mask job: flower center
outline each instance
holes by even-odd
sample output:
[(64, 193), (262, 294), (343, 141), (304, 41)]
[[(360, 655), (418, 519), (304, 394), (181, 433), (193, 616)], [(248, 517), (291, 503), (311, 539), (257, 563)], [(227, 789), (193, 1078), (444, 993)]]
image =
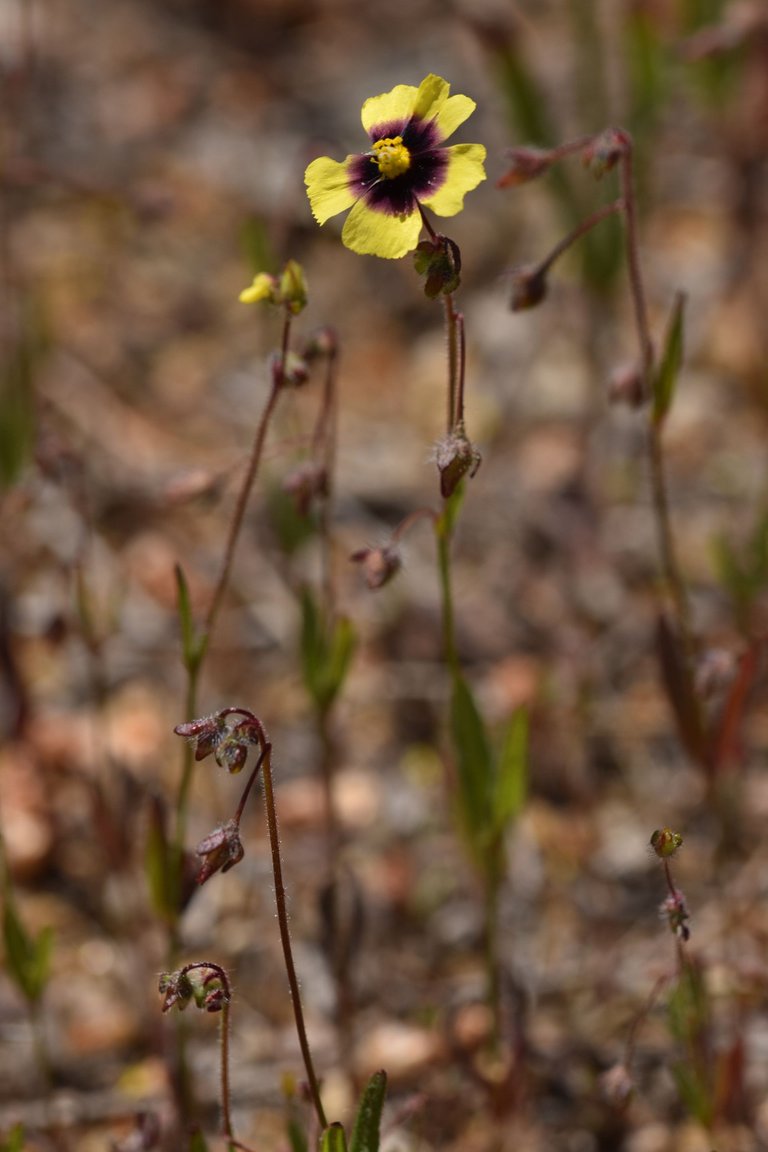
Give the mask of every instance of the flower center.
[(412, 163), (409, 150), (403, 143), (401, 135), (393, 138), (384, 138), (375, 142), (372, 147), (372, 162), (376, 164), (383, 177), (390, 179), (401, 175), (407, 171)]

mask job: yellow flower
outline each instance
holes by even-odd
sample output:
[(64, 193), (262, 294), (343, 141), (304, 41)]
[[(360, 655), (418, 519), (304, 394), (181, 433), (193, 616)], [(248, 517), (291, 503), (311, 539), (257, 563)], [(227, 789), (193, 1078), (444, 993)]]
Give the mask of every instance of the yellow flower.
[(444, 145), (445, 140), (469, 117), (477, 105), (465, 95), (449, 96), (450, 84), (436, 75), (428, 75), (418, 87), (398, 85), (389, 92), (364, 101), (361, 120), (372, 144), (368, 152), (349, 156), (341, 163), (324, 156), (310, 163), (304, 179), (313, 214), (319, 225), (351, 207), (342, 232), (342, 243), (355, 252), (389, 258), (400, 258), (417, 247), (422, 225), (421, 206), (441, 216), (452, 216), (461, 211), (465, 194), (484, 180), (485, 147), (475, 144)]

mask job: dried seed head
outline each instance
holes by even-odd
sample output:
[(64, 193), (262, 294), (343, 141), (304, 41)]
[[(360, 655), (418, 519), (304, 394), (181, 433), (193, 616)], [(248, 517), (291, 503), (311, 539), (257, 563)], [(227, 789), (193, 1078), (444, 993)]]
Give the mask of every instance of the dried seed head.
[(445, 500), (451, 496), (465, 475), (473, 478), (482, 463), (482, 456), (460, 428), (437, 444), (435, 452), (435, 458), (440, 478), (441, 494)]
[(239, 834), (239, 825), (233, 820), (229, 820), (202, 840), (196, 849), (196, 854), (204, 860), (197, 876), (197, 884), (202, 885), (218, 871), (225, 873), (243, 859), (244, 851)]
[(402, 560), (399, 552), (395, 545), (384, 546), (361, 549), (351, 554), (350, 558), (352, 562), (360, 564), (368, 587), (372, 590), (377, 590), (386, 584), (395, 576), (402, 566)]
[(621, 1107), (625, 1105), (634, 1090), (634, 1083), (628, 1069), (623, 1063), (617, 1063), (601, 1075), (600, 1080), (601, 1093), (606, 1101), (615, 1107)]
[(513, 312), (522, 311), (535, 307), (545, 299), (548, 293), (547, 270), (540, 265), (525, 264), (514, 267), (509, 272), (511, 280), (510, 307)]
[(582, 153), (582, 162), (597, 180), (614, 168), (621, 158), (630, 152), (632, 146), (630, 136), (624, 130), (611, 128), (596, 136), (584, 149)]
[(668, 828), (664, 828), (655, 830), (650, 839), (650, 844), (657, 856), (661, 859), (667, 859), (672, 857), (683, 844), (683, 837), (678, 833), (674, 832)]

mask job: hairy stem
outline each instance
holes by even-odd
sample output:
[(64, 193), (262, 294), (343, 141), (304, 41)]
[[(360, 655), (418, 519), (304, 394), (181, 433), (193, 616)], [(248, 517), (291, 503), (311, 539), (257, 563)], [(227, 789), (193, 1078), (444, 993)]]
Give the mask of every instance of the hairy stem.
[(313, 1063), (305, 1025), (299, 986), (295, 968), (290, 937), (285, 889), (283, 877), (271, 763), (271, 744), (266, 743), (263, 748), (263, 773), (265, 802), (272, 860), (277, 915), (285, 965), (291, 994), (295, 1023), (311, 1097), (318, 1121), (323, 1131), (328, 1126), (320, 1095), (319, 1086)]
[[(651, 403), (647, 439), (647, 447), (656, 531), (662, 571), (669, 596), (673, 604), (689, 669), (690, 670), (695, 652), (688, 596), (677, 558), (672, 528), (661, 438), (662, 425), (655, 419)], [(640, 262), (636, 205), (633, 176), (633, 155), (629, 139), (620, 163), (620, 184), (625, 227), (625, 244), (629, 281), (639, 345), (644, 395), (651, 400), (654, 363), (655, 357)]]

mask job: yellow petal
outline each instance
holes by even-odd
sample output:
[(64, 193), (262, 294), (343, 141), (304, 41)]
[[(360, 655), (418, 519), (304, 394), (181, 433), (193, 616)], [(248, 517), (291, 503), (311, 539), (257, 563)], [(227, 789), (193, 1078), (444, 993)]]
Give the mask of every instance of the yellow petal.
[(485, 179), (484, 161), (486, 156), (485, 146), (474, 144), (460, 144), (445, 148), (444, 153), (449, 159), (445, 182), (430, 198), (422, 198), (422, 204), (441, 216), (453, 216), (463, 209), (464, 195), (473, 189)]
[(413, 111), (415, 115), (425, 120), (434, 118), (447, 101), (451, 86), (442, 78), (434, 74), (430, 74), (420, 83)]
[(421, 230), (421, 217), (417, 210), (404, 217), (389, 215), (370, 209), (363, 200), (358, 200), (345, 222), (342, 234), (342, 242), (355, 253), (373, 255), (390, 259), (400, 258), (416, 248)]
[(305, 182), (312, 212), (318, 224), (323, 224), (330, 218), (351, 207), (355, 201), (355, 196), (349, 186), (348, 163), (354, 158), (350, 156), (342, 163), (326, 157), (319, 158), (310, 163), (305, 172)]
[(254, 278), (252, 284), (241, 292), (239, 296), (239, 301), (245, 303), (255, 303), (272, 299), (276, 286), (276, 282), (274, 277), (266, 273), (259, 273)]
[(389, 92), (367, 99), (363, 104), (361, 116), (363, 126), (367, 133), (375, 126), (387, 124), (393, 122), (408, 121), (413, 114), (416, 101), (420, 89), (406, 85), (398, 85)]
[(441, 140), (447, 139), (472, 113), (476, 107), (476, 103), (468, 97), (461, 95), (455, 95), (446, 100), (440, 107), (433, 119), (438, 129)]

